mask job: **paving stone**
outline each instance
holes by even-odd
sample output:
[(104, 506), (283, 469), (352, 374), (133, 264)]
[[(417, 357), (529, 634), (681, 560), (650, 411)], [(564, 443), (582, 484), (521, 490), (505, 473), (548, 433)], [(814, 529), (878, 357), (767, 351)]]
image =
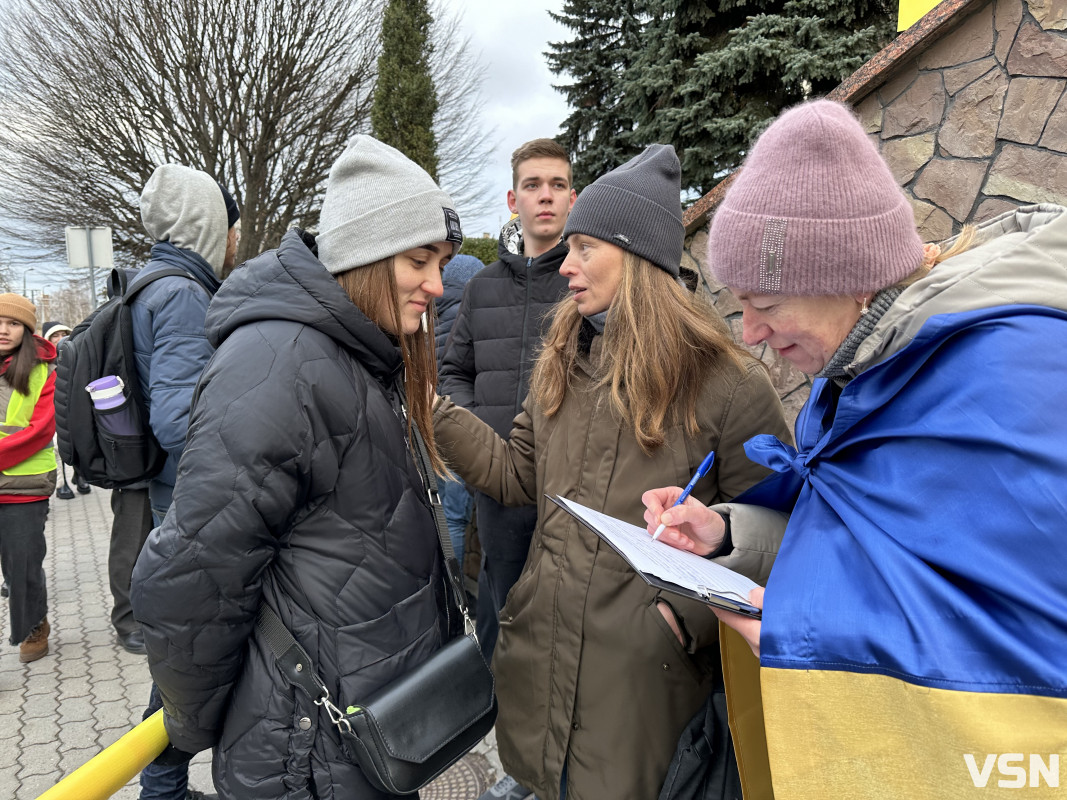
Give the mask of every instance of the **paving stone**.
[(59, 695), (62, 702), (76, 698), (83, 697), (90, 697), (93, 691), (91, 681), (89, 675), (68, 678), (60, 682)]
[(100, 751), (94, 746), (90, 747), (66, 750), (60, 755), (59, 773), (56, 777), (55, 782), (65, 777), (86, 763)]
[(47, 774), (33, 774), (35, 775), (20, 776), (16, 781), (16, 789), (15, 800), (32, 800), (53, 786), (58, 778)]
[(97, 742), (99, 737), (95, 727), (95, 719), (73, 722), (67, 722), (59, 728), (58, 737), (63, 749), (85, 746)]
[(108, 679), (100, 680), (93, 683), (92, 692), (94, 698), (99, 702), (118, 700), (126, 701), (125, 685), (117, 678), (110, 678)]
[(25, 698), (22, 704), (22, 716), (24, 720), (40, 717), (56, 717), (58, 702), (55, 696), (41, 695), (33, 695)]
[(59, 728), (57, 721), (51, 717), (39, 717), (24, 721), (22, 727), (22, 740), (19, 747), (25, 748), (30, 745), (52, 743), (57, 739)]
[(15, 797), (19, 783), (17, 775), (20, 768), (17, 764), (13, 766), (0, 767), (0, 797)]
[(59, 710), (59, 716), (62, 723), (65, 724), (69, 722), (89, 720), (93, 717), (93, 704), (91, 696), (86, 696), (64, 701)]
[(47, 673), (35, 675), (30, 679), (26, 680), (24, 686), (24, 692), (25, 696), (29, 696), (43, 694), (54, 697), (58, 694), (60, 686), (58, 675), (53, 670)]
[(101, 702), (97, 700), (94, 711), (94, 718), (98, 721), (97, 730), (102, 730), (115, 727), (129, 728), (130, 709), (126, 700), (121, 698), (120, 700)]
[(39, 744), (22, 747), (19, 759), (20, 766), (19, 779), (24, 781), (27, 777), (38, 775), (55, 776), (59, 761), (58, 742)]

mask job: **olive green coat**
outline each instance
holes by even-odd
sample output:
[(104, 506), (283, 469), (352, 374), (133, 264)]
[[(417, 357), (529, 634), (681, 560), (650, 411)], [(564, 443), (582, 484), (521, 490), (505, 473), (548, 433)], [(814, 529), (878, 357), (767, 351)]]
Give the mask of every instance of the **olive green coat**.
[[(444, 400), (435, 412), (435, 433), (445, 455), (468, 484), (508, 505), (537, 503), (539, 516), (526, 566), (503, 608), (494, 660), (499, 702), (497, 737), (502, 764), (513, 777), (535, 791), (539, 800), (557, 800), (563, 766), (567, 764), (567, 800), (656, 799), (681, 732), (708, 695), (719, 660), (716, 617), (702, 604), (664, 593), (692, 641), (684, 648), (655, 607), (660, 593), (647, 584), (605, 543), (544, 497), (557, 494), (644, 527), (641, 495), (647, 489), (670, 485), (684, 486), (709, 450), (717, 450), (715, 466), (692, 493), (706, 504), (729, 499), (763, 477), (765, 471), (748, 460), (741, 445), (752, 436), (766, 432), (790, 441), (779, 400), (763, 368), (753, 361), (746, 370), (708, 376), (699, 410), (700, 435), (689, 439), (680, 426), (669, 430), (666, 443), (648, 456), (612, 414), (604, 391), (595, 391), (591, 373), (603, 338), (596, 336), (589, 358), (581, 360), (560, 411), (548, 419), (528, 399), (506, 442), (468, 411)], [(766, 580), (777, 546), (774, 542), (717, 559), (762, 583)]]

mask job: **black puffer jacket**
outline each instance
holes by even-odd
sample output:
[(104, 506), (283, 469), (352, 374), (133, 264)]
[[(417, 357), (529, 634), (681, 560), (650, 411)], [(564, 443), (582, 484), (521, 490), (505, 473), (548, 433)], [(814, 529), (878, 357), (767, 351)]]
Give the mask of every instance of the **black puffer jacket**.
[(521, 251), (520, 240), (514, 234), (514, 222), (502, 229), (498, 250), (499, 260), (489, 265), (469, 281), (453, 327), (441, 369), (440, 394), (449, 396), (453, 402), (471, 410), (502, 436), (507, 436), (527, 394), (533, 363), (550, 320), (552, 307), (566, 294), (568, 281), (558, 271), (569, 250), (563, 242), (532, 260), (508, 247)]
[(260, 255), (228, 278), (212, 303), (207, 318), (209, 336), (218, 349), (201, 378), (172, 505), (162, 527), (153, 532), (138, 561), (133, 582), (134, 614), (143, 625), (152, 674), (165, 699), (167, 732), (176, 748), (195, 752), (214, 745), (214, 782), (223, 798), (380, 798), (343, 755), (338, 734), (309, 698), (286, 682), (253, 624), (261, 602), (271, 607), (311, 656), (338, 706), (346, 708), (430, 656), (444, 641), (445, 616), (438, 541), (421, 479), (407, 446), (398, 393), (402, 362), (395, 344), (348, 300), (347, 296), (295, 232), (288, 233), (277, 250)]

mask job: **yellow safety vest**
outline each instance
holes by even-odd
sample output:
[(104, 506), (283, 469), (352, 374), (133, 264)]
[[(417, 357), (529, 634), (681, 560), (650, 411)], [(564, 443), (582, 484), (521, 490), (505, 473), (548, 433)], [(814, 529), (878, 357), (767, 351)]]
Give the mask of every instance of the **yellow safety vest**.
[[(0, 428), (0, 440), (7, 436), (25, 429), (29, 424), (43, 388), (49, 376), (51, 369), (47, 363), (38, 363), (30, 373), (29, 393), (25, 394), (12, 390), (7, 407), (4, 421)], [(56, 469), (56, 460), (51, 441), (47, 446), (25, 460), (3, 471), (4, 475), (14, 476), (37, 475), (49, 473)]]

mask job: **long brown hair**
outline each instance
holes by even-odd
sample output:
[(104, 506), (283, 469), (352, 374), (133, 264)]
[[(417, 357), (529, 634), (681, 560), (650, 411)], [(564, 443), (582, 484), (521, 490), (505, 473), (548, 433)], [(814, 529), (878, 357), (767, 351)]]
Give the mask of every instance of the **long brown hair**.
[[(645, 260), (625, 251), (622, 278), (605, 325), (596, 385), (608, 388), (612, 411), (629, 426), (646, 454), (664, 443), (666, 426), (683, 423), (688, 434), (698, 434), (697, 408), (706, 375), (712, 370), (741, 371), (745, 352), (730, 339), (725, 324), (703, 294), (693, 294), (678, 284), (672, 276)], [(567, 297), (555, 307), (551, 326), (531, 376), (531, 396), (547, 416), (552, 417), (562, 407), (579, 352), (578, 334), (583, 320), (573, 299)]]
[[(435, 472), (444, 476), (447, 470), (436, 446), (432, 421), (432, 404), (437, 378), (432, 319), (432, 313), (426, 313), (428, 331), (420, 329), (413, 334), (396, 334), (405, 370), (405, 385), (409, 414), (409, 439), (411, 424), (417, 425), (427, 445), (428, 453)], [(374, 263), (342, 272), (335, 277), (350, 299), (368, 318), (384, 330), (388, 330), (386, 321), (393, 330), (401, 331), (401, 313), (392, 256)]]
[(36, 341), (32, 330), (23, 324), (25, 332), (18, 348), (13, 351), (10, 356), (10, 361), (3, 376), (14, 390), (24, 395), (29, 395), (31, 371), (42, 361), (39, 355)]

